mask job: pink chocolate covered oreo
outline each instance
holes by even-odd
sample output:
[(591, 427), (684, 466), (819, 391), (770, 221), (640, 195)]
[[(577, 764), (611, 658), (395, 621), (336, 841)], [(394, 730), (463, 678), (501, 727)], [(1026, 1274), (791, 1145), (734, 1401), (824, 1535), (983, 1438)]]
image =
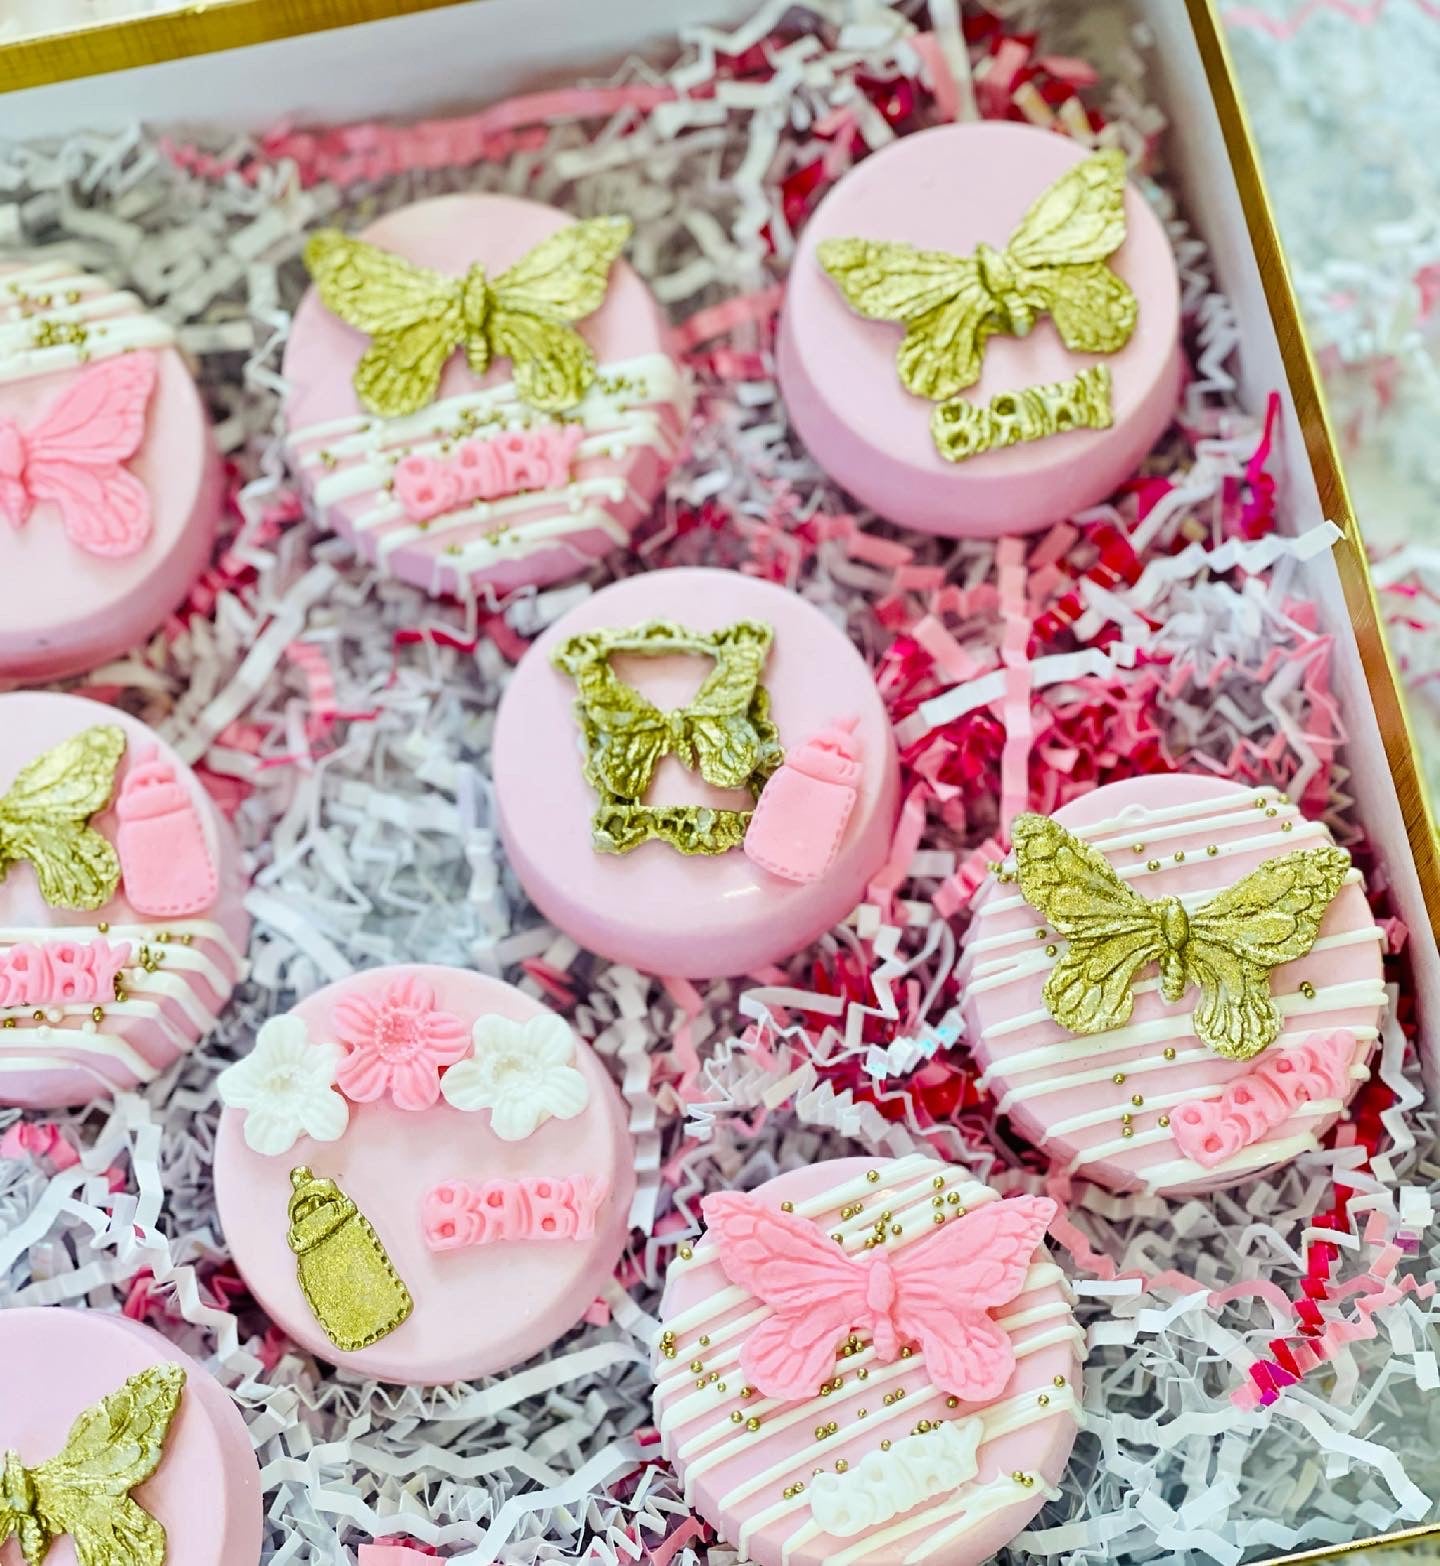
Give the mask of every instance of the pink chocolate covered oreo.
[(417, 966), (375, 969), (329, 986), (261, 1028), (251, 1054), (221, 1075), (222, 1119), (215, 1152), (216, 1196), (221, 1223), (237, 1266), (258, 1300), (290, 1338), (325, 1360), (384, 1380), (433, 1385), (498, 1372), (529, 1358), (568, 1331), (602, 1292), (624, 1248), (634, 1184), (632, 1145), (623, 1104), (599, 1060), (562, 1019), (506, 984), (458, 969)]
[(702, 1204), (708, 1232), (672, 1262), (662, 1303), (655, 1411), (663, 1446), (692, 1504), (744, 1558), (769, 1566), (810, 1566), (933, 1561), (938, 1566), (971, 1566), (988, 1558), (1021, 1531), (1056, 1487), (1076, 1436), (1083, 1332), (1074, 1320), (1068, 1286), (1042, 1243), (1055, 1204), (1033, 1195), (1004, 1199), (953, 1168), (911, 1155), (870, 1165), (858, 1159), (824, 1163), (778, 1177), (751, 1194), (712, 1194)]
[(1202, 776), (1177, 775), (1113, 783), (1063, 807), (1053, 818), (1022, 816), (1013, 824), (1014, 854), (978, 903), (959, 969), (968, 1037), (1001, 1110), (1061, 1167), (1116, 1189), (1180, 1195), (1235, 1184), (1317, 1146), (1365, 1078), (1386, 1002), (1381, 963), (1382, 941), (1358, 873), (1322, 822), (1308, 819), (1283, 795)]
[(242, 905), (248, 883), (229, 827), (183, 760), (139, 721), (116, 709), (65, 694), (17, 693), (0, 696), (0, 932), (0, 1104), (43, 1109), (77, 1104), (151, 1081), (210, 1032), (242, 973), (250, 923)]
[[(77, 1562), (162, 1560), (187, 1566), (254, 1566), (261, 1550), (263, 1510), (259, 1468), (244, 1422), (226, 1390), (204, 1368), (146, 1326), (98, 1311), (44, 1307), (0, 1311), (0, 1364), (5, 1365), (6, 1391), (0, 1402), (0, 1451), (5, 1463), (4, 1500), (0, 1500), (0, 1566), (17, 1566), (42, 1554), (47, 1566), (77, 1566)], [(30, 1490), (38, 1500), (33, 1514), (19, 1518), (5, 1504)], [(109, 1552), (111, 1536), (131, 1547), (124, 1556)], [(73, 1526), (88, 1547), (79, 1554)]]
[(223, 497), (220, 466), (204, 406), (169, 325), (144, 312), (137, 298), (58, 260), (0, 267), (0, 522), (0, 570), (7, 585), (6, 611), (0, 629), (0, 681), (45, 681), (91, 668), (140, 645), (184, 598), (209, 559)]
[(659, 308), (643, 281), (618, 255), (630, 228), (621, 218), (575, 222), (557, 209), (505, 195), (451, 195), (400, 209), (370, 226), (357, 241), (327, 230), (313, 238), (306, 254), (317, 282), (298, 308), (284, 358), (291, 461), (322, 520), (385, 572), (437, 595), (471, 596), (554, 582), (577, 574), (627, 542), (665, 486), (688, 420), (689, 396)]
[(906, 526), (947, 535), (989, 536), (1034, 530), (1095, 504), (1132, 475), (1173, 416), (1180, 374), (1178, 277), (1161, 221), (1126, 178), (1119, 152), (1092, 153), (1063, 136), (1008, 122), (945, 126), (901, 139), (853, 169), (824, 200), (805, 227), (791, 267), (777, 348), (781, 384), (791, 420), (815, 460), (838, 482), (881, 515)]
[(501, 827), (511, 865), (545, 916), (589, 951), (655, 973), (700, 979), (746, 973), (789, 956), (851, 913), (888, 854), (898, 799), (898, 765), (889, 721), (869, 670), (844, 633), (802, 598), (771, 584), (724, 570), (674, 569), (629, 578), (594, 594), (551, 627), (523, 657), (503, 696), (497, 718), (492, 765)]

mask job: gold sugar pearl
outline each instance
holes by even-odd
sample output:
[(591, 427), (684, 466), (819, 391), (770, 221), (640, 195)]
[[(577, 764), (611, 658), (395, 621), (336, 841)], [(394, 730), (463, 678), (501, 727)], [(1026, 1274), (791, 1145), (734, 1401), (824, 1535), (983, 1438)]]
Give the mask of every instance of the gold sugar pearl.
[(1185, 855), (1184, 851), (1176, 851), (1173, 856), (1174, 861), (1177, 865), (1185, 862)]
[(1050, 1398), (1048, 1394), (1042, 1393), (1038, 1395), (1037, 1401), (1040, 1406), (1044, 1407), (1048, 1406), (1050, 1402)]
[(110, 927), (109, 923), (105, 921), (100, 921), (97, 926), (97, 928), (100, 934), (108, 934)]
[(862, 1380), (868, 1379), (869, 1371), (867, 1367), (861, 1367), (856, 1371), (857, 1379)]
[(748, 1385), (744, 1385), (740, 1390), (740, 1394), (741, 1398), (747, 1398), (752, 1397), (755, 1393), (755, 1387)]
[(890, 1451), (892, 1443), (889, 1439), (884, 1439), (880, 1444), (880, 1449), (883, 1451)]
[(692, 1248), (686, 1245), (679, 1246), (678, 1254), (681, 1260), (690, 1260), (693, 1256), (693, 1252)]
[(937, 1190), (943, 1190), (945, 1179), (944, 1175), (936, 1175), (932, 1180), (932, 1187)]
[(1267, 807), (1267, 802), (1264, 797), (1260, 797), (1255, 800), (1255, 808), (1263, 810)]
[(866, 1178), (869, 1183), (877, 1183), (880, 1178), (880, 1174), (878, 1170), (874, 1169), (867, 1171)]
[(903, 1230), (902, 1226), (898, 1224), (893, 1224), (889, 1231), (892, 1237), (899, 1237), (903, 1234)]
[(689, 1367), (692, 1373), (698, 1373), (704, 1370), (703, 1362), (698, 1358), (691, 1360)]
[(698, 1340), (699, 1346), (703, 1348), (710, 1346), (711, 1338), (707, 1335), (702, 1335)]
[(719, 1379), (719, 1371), (711, 1371), (707, 1378), (710, 1383), (718, 1383)]
[(908, 1346), (902, 1346), (900, 1350), (900, 1358), (907, 1359), (913, 1356), (913, 1349)]
[(761, 1424), (760, 1419), (756, 1416), (751, 1416), (745, 1421), (746, 1429), (752, 1432), (759, 1429)]
[(946, 1406), (952, 1408), (957, 1407), (959, 1402), (958, 1398), (952, 1395), (949, 1395), (946, 1400)]
[(744, 1422), (744, 1416), (739, 1410), (731, 1411), (730, 1418), (731, 1422), (738, 1425)]
[(1130, 1101), (1133, 1106), (1138, 1107), (1143, 1106), (1144, 1100), (1141, 1094), (1137, 1093), (1132, 1095)]
[(97, 1005), (92, 1008), (91, 1013), (92, 1021), (98, 1024), (104, 1020), (104, 1012), (101, 1006)]
[(698, 1390), (703, 1390), (707, 1384), (707, 1383), (703, 1376), (696, 1379), (695, 1385)]
[(862, 1419), (868, 1417), (868, 1408), (864, 1407), (860, 1407), (857, 1411), (857, 1417)]
[(1216, 857), (1219, 853), (1219, 845), (1211, 844), (1206, 847), (1206, 854), (1210, 857)]
[(1121, 1133), (1123, 1138), (1131, 1138), (1134, 1134), (1134, 1127), (1128, 1124), (1123, 1126)]
[(1273, 807), (1265, 809), (1265, 814), (1267, 818), (1274, 818), (1278, 816), (1278, 810)]
[(835, 1243), (843, 1244), (844, 1240), (844, 1235), (840, 1232), (835, 1232), (830, 1236)]
[(793, 1201), (785, 1201), (781, 1203), (781, 1211), (787, 1213), (793, 1213), (795, 1209)]
[(947, 1205), (958, 1206), (960, 1202), (960, 1198), (958, 1192), (949, 1192), (946, 1197)]
[(1058, 953), (1058, 945), (1051, 943), (1044, 948), (1044, 952), (1047, 957), (1055, 957)]
[(942, 1212), (938, 1212), (932, 1215), (932, 1225), (942, 1225), (946, 1219), (946, 1215)]
[(1176, 1059), (1177, 1055), (1177, 1051), (1172, 1045), (1163, 1050), (1163, 1058), (1168, 1061), (1172, 1061)]
[(1314, 999), (1316, 995), (1316, 987), (1309, 981), (1303, 981), (1299, 987), (1301, 995), (1308, 1000)]
[(1034, 932), (1036, 938), (1042, 940), (1046, 938), (1048, 932), (1046, 927), (1037, 927)]
[(1153, 872), (1161, 869), (1161, 862), (1157, 859), (1150, 859), (1147, 863), (1146, 869)]
[(1157, 1123), (1160, 1128), (1164, 1129), (1170, 1127), (1170, 1117), (1167, 1115), (1160, 1115), (1158, 1119)]
[(1053, 1379), (1052, 1383), (1055, 1387), (1060, 1388), (1066, 1385), (1066, 1378), (1061, 1375), (1056, 1375)]
[(1137, 855), (1142, 854), (1145, 850), (1145, 844), (1142, 842), (1135, 842), (1132, 846), (1132, 851)]
[(835, 1471), (842, 1474), (848, 1471), (848, 1462), (845, 1458), (836, 1459), (835, 1466)]
[(921, 1434), (928, 1433), (931, 1428), (930, 1420), (920, 1420), (915, 1428), (915, 1434)]
[(1126, 1080), (1126, 1075), (1122, 1072), (1115, 1072), (1112, 1077), (1112, 1082), (1117, 1085), (1123, 1085)]

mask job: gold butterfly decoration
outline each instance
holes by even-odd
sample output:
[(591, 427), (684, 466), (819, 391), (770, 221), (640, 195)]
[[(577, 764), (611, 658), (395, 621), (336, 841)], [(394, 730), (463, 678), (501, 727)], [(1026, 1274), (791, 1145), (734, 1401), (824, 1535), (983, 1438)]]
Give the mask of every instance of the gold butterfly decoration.
[(157, 1470), (186, 1379), (186, 1371), (175, 1363), (143, 1369), (75, 1420), (61, 1454), (27, 1469), (13, 1450), (6, 1453), (0, 1487), (0, 1547), (14, 1534), (26, 1566), (41, 1566), (56, 1538), (69, 1535), (78, 1566), (162, 1566), (166, 1558), (166, 1533), (163, 1525), (128, 1494)]
[(17, 859), (33, 865), (44, 900), (53, 907), (80, 910), (98, 910), (114, 896), (121, 876), (118, 858), (110, 842), (88, 825), (91, 817), (108, 806), (127, 739), (119, 726), (97, 724), (52, 747), (23, 768), (0, 802), (0, 879)]
[(633, 230), (629, 219), (611, 216), (577, 222), (546, 238), (506, 272), (491, 280), (477, 263), (460, 279), (425, 268), (334, 229), (319, 230), (307, 242), (303, 256), (325, 306), (346, 323), (374, 339), (357, 366), (353, 383), (363, 407), (384, 418), (414, 413), (434, 400), (443, 368), (454, 351), (463, 345), (472, 371), (481, 376), (494, 359), (511, 358), (518, 397), (535, 408), (552, 412), (577, 404), (594, 380), (596, 369), (592, 349), (570, 324), (596, 311), (604, 299), (611, 268)]
[(1002, 252), (982, 243), (969, 258), (903, 244), (846, 237), (824, 241), (818, 248), (819, 259), (855, 311), (866, 318), (903, 324), (907, 329), (897, 354), (900, 379), (913, 394), (936, 402), (952, 398), (979, 379), (985, 343), (997, 333), (1026, 337), (1039, 317), (1048, 313), (1067, 349), (1080, 353), (1113, 353), (1126, 344), (1134, 328), (1139, 306), (1128, 285), (1104, 263), (1126, 239), (1124, 154), (1112, 148), (1085, 159), (1049, 187), (1027, 212)]
[(1323, 917), (1350, 869), (1350, 854), (1334, 845), (1295, 851), (1270, 860), (1192, 912), (1173, 896), (1150, 901), (1126, 885), (1104, 856), (1048, 817), (1023, 813), (1013, 823), (1012, 834), (1022, 895), (1069, 943), (1044, 985), (1045, 1004), (1056, 1021), (1075, 1034), (1093, 1034), (1124, 1026), (1133, 1010), (1133, 986), (1140, 969), (1158, 962), (1164, 999), (1173, 1004), (1194, 984), (1202, 992), (1192, 1018), (1197, 1036), (1215, 1052), (1234, 1060), (1249, 1060), (1278, 1038), (1282, 1019), (1268, 987), (1271, 969), (1305, 956), (1314, 945)]

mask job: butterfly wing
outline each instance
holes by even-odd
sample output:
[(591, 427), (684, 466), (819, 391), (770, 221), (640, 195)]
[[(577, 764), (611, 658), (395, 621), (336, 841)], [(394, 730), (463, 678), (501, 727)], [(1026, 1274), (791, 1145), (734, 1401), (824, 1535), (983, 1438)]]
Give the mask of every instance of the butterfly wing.
[(705, 679), (686, 711), (691, 715), (688, 730), (702, 777), (716, 788), (743, 788), (754, 774), (758, 758), (754, 726), (746, 719), (773, 636), (768, 626), (750, 625), (733, 627), (727, 652)]
[(186, 1372), (177, 1364), (164, 1364), (143, 1370), (76, 1419), (62, 1453), (30, 1471), (36, 1492), (36, 1511), (52, 1534), (70, 1534), (79, 1566), (163, 1566), (166, 1549), (165, 1528), (128, 1494), (156, 1471), (184, 1385)]
[(1350, 869), (1350, 855), (1340, 847), (1326, 846), (1292, 852), (1268, 861), (1189, 916), (1189, 936), (1183, 955), (1187, 978), (1201, 987), (1201, 1000), (1193, 1017), (1197, 1035), (1212, 1049), (1230, 1059), (1246, 1060), (1261, 1052), (1280, 1035), (1281, 1016), (1270, 993), (1269, 978), (1272, 969), (1306, 955), (1314, 945), (1324, 916)]
[(1048, 1198), (1024, 1196), (989, 1202), (958, 1219), (953, 1219), (915, 1246), (898, 1252), (894, 1261), (898, 1296), (893, 1316), (900, 1336), (920, 1341), (931, 1379), (938, 1388), (969, 1402), (984, 1402), (1000, 1396), (1014, 1369), (1014, 1350), (1007, 1333), (984, 1312), (1006, 1305), (1021, 1292), (1034, 1255), (1056, 1213), (1056, 1204)]
[(1023, 218), (1007, 246), (1007, 256), (1020, 273), (1017, 289), (1050, 314), (1065, 345), (1074, 352), (1115, 352), (1129, 340), (1138, 316), (1138, 304), (1128, 285), (1103, 263), (1125, 241), (1125, 159), (1118, 150), (1111, 149), (1084, 160), (1045, 191)]
[(818, 258), (856, 312), (865, 318), (902, 323), (908, 328), (896, 356), (901, 382), (915, 395), (938, 401), (954, 396), (979, 379), (984, 344), (1003, 324), (975, 261), (938, 251), (922, 251), (901, 243), (844, 238), (824, 241), (818, 248)]
[(1047, 1007), (1058, 1022), (1075, 1034), (1091, 1034), (1124, 1025), (1133, 1010), (1132, 984), (1139, 969), (1161, 957), (1167, 948), (1162, 928), (1151, 904), (1124, 884), (1104, 856), (1048, 817), (1024, 813), (1013, 821), (1012, 836), (1023, 895), (1070, 943), (1047, 979), (1044, 993)]
[(796, 1399), (813, 1396), (834, 1366), (836, 1343), (851, 1326), (868, 1322), (864, 1267), (845, 1256), (838, 1246), (809, 1221), (771, 1209), (754, 1196), (722, 1192), (705, 1198), (701, 1206), (710, 1233), (717, 1241), (719, 1262), (727, 1277), (769, 1306), (773, 1314), (746, 1336), (739, 1359), (748, 1380), (766, 1397)]
[(110, 803), (116, 771), (126, 743), (124, 731), (114, 725), (96, 725), (60, 743), (24, 767), (0, 802), (0, 856), (7, 863), (21, 857), (33, 864), (43, 897), (53, 908), (96, 909), (113, 897), (121, 872), (113, 845), (88, 825), (89, 818)]
[(516, 389), (522, 399), (534, 407), (551, 412), (575, 405), (584, 395), (595, 376), (594, 355), (582, 336), (566, 324), (592, 314), (604, 300), (611, 268), (633, 230), (628, 218), (603, 217), (575, 223), (548, 237), (494, 281), (492, 302), (485, 328), (489, 349), (497, 356), (512, 359)]
[(32, 460), (27, 475), (31, 494), (36, 501), (47, 501), (56, 506), (68, 537), (76, 546), (102, 558), (122, 558), (138, 552), (150, 537), (152, 526), (150, 496), (139, 479), (119, 465), (91, 466), (68, 460)]
[(464, 337), (461, 281), (404, 260), (332, 228), (313, 234), (305, 246), (305, 261), (325, 307), (348, 324), (375, 339), (358, 364), (353, 382), (362, 405), (383, 418), (414, 413), (433, 400), (445, 362)]

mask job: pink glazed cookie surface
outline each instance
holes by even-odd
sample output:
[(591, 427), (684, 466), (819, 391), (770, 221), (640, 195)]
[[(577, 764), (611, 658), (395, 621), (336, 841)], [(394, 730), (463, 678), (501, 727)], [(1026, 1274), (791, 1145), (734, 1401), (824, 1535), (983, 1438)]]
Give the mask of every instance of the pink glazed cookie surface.
[[(742, 974), (789, 956), (851, 913), (887, 855), (898, 802), (898, 765), (889, 720), (868, 668), (843, 631), (797, 594), (741, 574), (705, 568), (655, 571), (613, 584), (584, 601), (548, 630), (523, 657), (502, 697), (496, 723), (493, 770), (501, 829), (510, 862), (540, 912), (587, 950), (649, 972), (697, 979)], [(722, 852), (684, 852), (658, 836), (618, 853), (595, 846), (602, 802), (586, 777), (577, 681), (601, 676), (572, 658), (573, 675), (553, 661), (592, 637), (643, 630), (657, 622), (700, 639), (741, 625), (770, 640), (758, 657), (758, 676), (786, 763), (771, 774), (756, 811), (757, 836)], [(644, 715), (634, 731), (642, 761), (659, 756), (647, 778), (636, 778), (641, 810), (674, 806), (737, 812), (753, 803), (748, 791), (706, 781), (707, 703), (697, 689), (715, 668), (714, 654), (615, 651), (609, 671), (642, 698)], [(859, 757), (855, 781), (837, 788), (814, 763), (815, 746), (848, 722), (841, 742)], [(698, 745), (697, 767), (682, 765), (675, 748)], [(716, 736), (744, 714), (717, 710)], [(824, 817), (824, 834), (806, 832)]]
[[(324, 988), (261, 1029), (252, 1053), (220, 1076), (222, 1115), (215, 1153), (216, 1200), (224, 1235), (248, 1287), (283, 1331), (304, 1349), (336, 1365), (387, 1381), (435, 1385), (500, 1372), (527, 1359), (568, 1332), (603, 1291), (624, 1249), (634, 1184), (633, 1151), (624, 1104), (594, 1052), (557, 1016), (509, 985), (456, 968), (413, 966), (370, 970)], [(354, 1219), (306, 1250), (307, 1192), (352, 1204), (371, 1235), (361, 1240)], [(332, 1264), (341, 1298), (325, 1286)]]
[[(435, 401), (411, 416), (387, 419), (368, 414), (357, 399), (351, 377), (370, 340), (328, 312), (313, 287), (297, 309), (284, 358), (290, 459), (322, 520), (385, 572), (436, 595), (469, 596), (548, 584), (578, 574), (628, 541), (663, 489), (689, 420), (689, 393), (668, 346), (668, 328), (648, 287), (622, 258), (613, 265), (603, 303), (574, 327), (594, 351), (598, 375), (583, 400), (556, 419), (526, 407), (516, 396), (510, 359), (497, 360), (477, 379), (459, 350), (446, 362)], [(455, 277), (480, 263), (492, 279), (573, 219), (554, 208), (509, 196), (452, 194), (391, 212), (358, 237), (407, 260)], [(516, 455), (500, 450), (507, 438), (545, 445)]]
[(1158, 218), (1132, 184), (1125, 191), (1126, 238), (1109, 263), (1137, 297), (1138, 317), (1130, 340), (1115, 353), (1072, 353), (1043, 313), (1027, 336), (994, 335), (984, 343), (981, 377), (960, 395), (982, 408), (996, 395), (1065, 380), (1091, 365), (1105, 365), (1112, 381), (1113, 425), (1105, 429), (1084, 428), (979, 453), (957, 463), (941, 458), (931, 434), (932, 403), (905, 388), (895, 365), (904, 326), (856, 315), (817, 257), (822, 241), (846, 238), (896, 242), (968, 259), (981, 243), (1000, 250), (1029, 208), (1055, 180), (1086, 158), (1087, 150), (1064, 136), (1010, 123), (986, 122), (936, 128), (900, 139), (859, 164), (828, 195), (805, 226), (791, 266), (777, 349), (781, 388), (792, 422), (814, 459), (829, 475), (877, 513), (903, 526), (953, 536), (992, 536), (1035, 530), (1096, 504), (1135, 472), (1174, 414), (1180, 375), (1178, 277), (1169, 241)]
[(675, 1467), (688, 1500), (744, 1558), (770, 1566), (856, 1566), (928, 1562), (941, 1566), (976, 1566), (1018, 1534), (1055, 1490), (1075, 1439), (1084, 1335), (1074, 1319), (1068, 1285), (1041, 1241), (1055, 1205), (1041, 1197), (1002, 1199), (955, 1168), (918, 1155), (892, 1160), (845, 1159), (784, 1174), (749, 1195), (705, 1198), (707, 1233), (672, 1262), (662, 1301), (655, 1412), (665, 1454)]
[[(1153, 962), (1136, 974), (1133, 1012), (1122, 1026), (1084, 1036), (1069, 1033), (1047, 1010), (1043, 987), (1065, 943), (1011, 883), (992, 883), (976, 907), (959, 969), (968, 1038), (999, 1108), (1059, 1166), (1117, 1190), (1179, 1195), (1233, 1185), (1317, 1146), (1365, 1077), (1386, 1001), (1381, 964), (1382, 934), (1373, 919), (1358, 870), (1351, 869), (1329, 904), (1309, 955), (1271, 969), (1268, 987), (1283, 1020), (1279, 1037), (1251, 1060), (1226, 1059), (1197, 1037), (1194, 1016), (1201, 992), (1193, 986), (1174, 1004), (1163, 999)], [(1199, 776), (1175, 774), (1105, 786), (1057, 811), (1054, 820), (1102, 853), (1126, 883), (1149, 900), (1179, 896), (1189, 914), (1270, 859), (1332, 843), (1330, 832), (1275, 792)]]
[[(43, 1307), (0, 1311), (0, 1363), (6, 1367), (6, 1396), (0, 1400), (0, 1455), (11, 1450), (28, 1469), (61, 1455), (74, 1423), (82, 1413), (122, 1388), (130, 1377), (158, 1366), (178, 1365), (186, 1374), (157, 1469), (133, 1490), (134, 1501), (165, 1528), (165, 1561), (188, 1566), (255, 1566), (262, 1544), (262, 1495), (258, 1464), (243, 1419), (228, 1393), (203, 1367), (151, 1329), (120, 1316), (82, 1309)], [(78, 1566), (73, 1539), (61, 1533), (45, 1555), (46, 1566)], [(13, 1537), (0, 1546), (0, 1566), (24, 1566), (19, 1542)]]
[[(0, 695), (0, 842), (9, 843), (10, 811), (26, 812), (52, 830), (37, 835), (34, 856), (16, 849), (0, 882), (0, 1104), (43, 1109), (79, 1104), (151, 1081), (209, 1034), (244, 970), (250, 921), (242, 906), (248, 883), (231, 829), (182, 759), (142, 723), (117, 709), (73, 696), (38, 692)], [(73, 895), (77, 884), (91, 885), (86, 867), (100, 863), (94, 896)]]
[(0, 629), (0, 682), (52, 680), (89, 669), (140, 646), (183, 600), (209, 559), (223, 498), (221, 469), (205, 408), (168, 324), (144, 313), (139, 300), (59, 260), (0, 268), (0, 574), (7, 585), (6, 611)]

